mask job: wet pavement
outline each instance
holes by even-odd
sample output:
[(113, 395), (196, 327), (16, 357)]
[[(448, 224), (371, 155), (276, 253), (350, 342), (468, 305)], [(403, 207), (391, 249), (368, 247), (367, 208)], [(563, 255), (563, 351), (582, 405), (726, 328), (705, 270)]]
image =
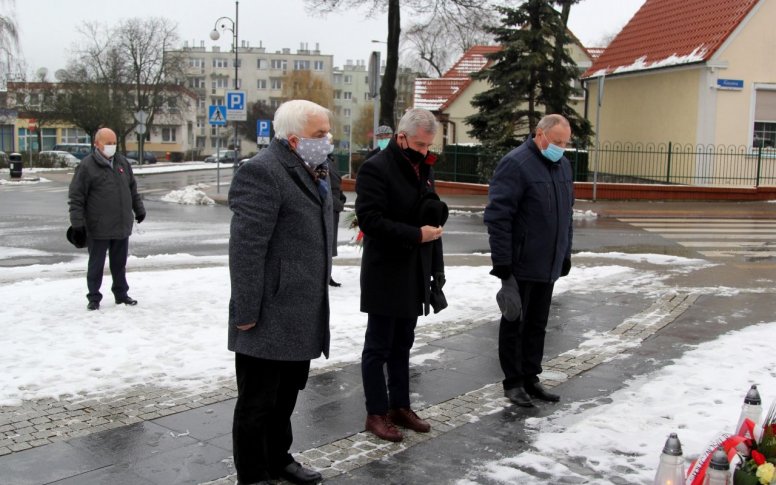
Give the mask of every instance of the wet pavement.
[[(494, 483), (479, 467), (485, 462), (530, 451), (531, 437), (524, 425), (525, 417), (542, 416), (586, 400), (588, 406), (603, 403), (630, 378), (652, 372), (683, 354), (689, 347), (735, 329), (773, 319), (775, 258), (720, 257), (711, 261), (717, 264), (690, 272), (673, 271), (667, 274), (659, 292), (636, 292), (614, 286), (567, 291), (554, 298), (547, 335), (543, 382), (563, 396), (560, 404), (543, 404), (531, 409), (517, 408), (503, 398), (497, 352), (498, 321), (488, 318), (419, 327), (412, 356), (411, 383), (413, 406), (433, 424), (431, 434), (408, 433), (404, 443), (385, 443), (364, 432), (363, 392), (358, 362), (314, 370), (299, 399), (293, 419), (295, 441), (292, 449), (298, 460), (321, 471), (331, 484), (448, 484), (466, 478), (481, 484)], [(0, 409), (0, 484), (234, 484), (230, 434), (234, 399), (234, 384), (226, 380), (218, 390), (193, 396), (146, 388), (117, 399), (76, 403), (53, 401), (30, 403), (13, 412)], [(577, 200), (576, 209), (594, 211), (600, 219), (609, 219), (581, 241), (575, 240), (575, 265), (601, 264), (595, 255), (578, 253), (601, 247), (600, 238), (611, 239), (605, 250), (620, 246), (634, 252), (634, 240), (616, 241), (622, 218), (764, 219), (776, 221), (776, 203), (593, 202)], [(658, 234), (643, 231), (635, 240), (639, 250), (653, 248), (663, 253), (700, 257), (697, 252)], [(584, 347), (587, 332), (618, 336), (629, 344), (628, 350)], [(484, 208), (484, 197), (444, 197), (452, 209), (473, 210)], [(542, 484), (554, 479), (537, 470), (523, 470)], [(574, 471), (592, 478), (603, 478), (580, 462)], [(620, 477), (605, 476), (614, 483), (628, 483), (626, 469)], [(617, 263), (646, 268), (648, 263), (630, 261)], [(478, 264), (490, 264), (486, 257), (473, 259)], [(19, 440), (24, 432), (30, 440)]]

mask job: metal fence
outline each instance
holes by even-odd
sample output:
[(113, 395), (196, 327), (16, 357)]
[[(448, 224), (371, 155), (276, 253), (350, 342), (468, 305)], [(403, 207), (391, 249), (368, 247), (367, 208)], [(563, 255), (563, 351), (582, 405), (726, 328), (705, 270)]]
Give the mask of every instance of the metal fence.
[[(759, 147), (676, 144), (671, 142), (662, 144), (602, 143), (599, 150), (594, 148), (567, 150), (566, 156), (573, 165), (575, 181), (593, 181), (617, 183), (670, 184), (714, 186), (736, 186), (745, 187), (776, 186), (776, 149)], [(486, 183), (489, 176), (481, 170), (488, 165), (486, 160), (500, 159), (503, 154), (482, 153), (481, 146), (447, 145), (440, 155), (434, 170), (438, 180), (462, 182)]]

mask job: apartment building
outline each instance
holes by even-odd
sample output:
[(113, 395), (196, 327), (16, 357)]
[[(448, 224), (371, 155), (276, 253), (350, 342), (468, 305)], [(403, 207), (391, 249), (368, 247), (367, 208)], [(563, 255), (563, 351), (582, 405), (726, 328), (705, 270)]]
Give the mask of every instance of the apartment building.
[[(205, 155), (214, 153), (218, 147), (232, 146), (234, 133), (231, 122), (227, 127), (210, 126), (208, 122), (208, 105), (226, 105), (225, 92), (234, 89), (235, 64), (235, 54), (233, 50), (223, 51), (218, 46), (206, 47), (202, 40), (199, 46), (193, 46), (186, 42), (181, 50), (185, 57), (187, 68), (185, 86), (196, 94), (196, 123), (194, 129), (194, 145)], [(273, 109), (282, 104), (283, 77), (292, 71), (307, 70), (331, 82), (333, 71), (333, 56), (321, 54), (318, 42), (312, 50), (307, 43), (302, 43), (296, 51), (286, 48), (271, 52), (260, 43), (252, 47), (248, 41), (241, 41), (237, 53), (237, 87), (246, 93), (247, 105), (251, 105), (257, 101), (263, 101)], [(244, 154), (256, 151), (256, 140), (238, 136), (239, 150)]]

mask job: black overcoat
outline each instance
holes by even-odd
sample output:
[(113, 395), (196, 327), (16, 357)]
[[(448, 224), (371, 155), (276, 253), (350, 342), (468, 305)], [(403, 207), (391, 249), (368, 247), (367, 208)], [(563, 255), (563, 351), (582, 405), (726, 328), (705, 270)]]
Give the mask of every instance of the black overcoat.
[(421, 235), (418, 206), (424, 193), (434, 191), (433, 172), (430, 165), (421, 162), (418, 175), (396, 142), (393, 138), (388, 146), (366, 162), (360, 167), (356, 181), (356, 201), (355, 206), (359, 227), (364, 234), (361, 274), (361, 297), (360, 310), (367, 313), (402, 318), (411, 318), (428, 312), (431, 275), (443, 271), (442, 240), (421, 244)]

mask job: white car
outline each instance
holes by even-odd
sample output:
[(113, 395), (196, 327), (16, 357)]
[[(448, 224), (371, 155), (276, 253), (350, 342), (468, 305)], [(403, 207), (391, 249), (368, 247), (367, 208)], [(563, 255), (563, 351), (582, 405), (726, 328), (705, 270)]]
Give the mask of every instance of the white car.
[(80, 163), (80, 159), (67, 151), (51, 150), (38, 152), (38, 162), (42, 165), (46, 165), (55, 168), (74, 168)]

